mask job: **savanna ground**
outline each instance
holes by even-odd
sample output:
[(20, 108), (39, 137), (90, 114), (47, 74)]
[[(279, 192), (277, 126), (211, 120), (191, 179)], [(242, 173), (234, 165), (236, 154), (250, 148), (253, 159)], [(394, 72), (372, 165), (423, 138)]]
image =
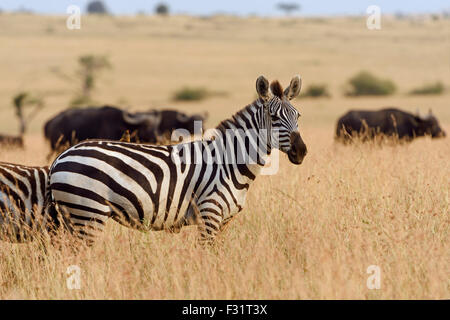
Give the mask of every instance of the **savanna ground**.
[[(197, 229), (193, 227), (183, 229), (179, 235), (162, 232), (141, 233), (110, 223), (105, 234), (94, 247), (74, 254), (69, 242), (59, 250), (50, 248), (46, 253), (35, 243), (19, 245), (0, 242), (0, 299), (272, 299), (387, 299), (450, 298), (449, 192), (450, 188), (450, 138), (433, 141), (429, 138), (421, 138), (409, 144), (377, 146), (372, 144), (345, 146), (334, 144), (333, 137), (336, 118), (350, 108), (375, 108), (397, 106), (409, 111), (433, 109), (445, 130), (450, 133), (450, 90), (439, 96), (409, 96), (407, 92), (426, 83), (440, 81), (450, 87), (450, 21), (415, 21), (384, 18), (380, 31), (368, 31), (364, 18), (286, 19), (239, 18), (220, 16), (210, 18), (176, 17), (83, 17), (81, 31), (66, 30), (65, 17), (0, 14), (0, 133), (16, 134), (18, 126), (11, 103), (12, 96), (22, 89), (45, 96), (46, 106), (30, 126), (24, 150), (0, 150), (0, 160), (33, 165), (47, 165), (48, 147), (43, 138), (42, 128), (44, 121), (66, 107), (76, 91), (76, 84), (63, 81), (53, 70), (73, 75), (78, 56), (85, 54), (108, 55), (114, 68), (102, 74), (94, 98), (100, 104), (108, 103), (137, 110), (170, 106), (187, 112), (210, 111), (207, 127), (211, 127), (252, 101), (255, 96), (255, 80), (261, 73), (270, 80), (278, 79), (286, 86), (294, 74), (301, 74), (304, 88), (313, 83), (325, 83), (330, 87), (331, 98), (298, 98), (293, 103), (301, 111), (300, 130), (309, 151), (302, 166), (295, 166), (282, 156), (278, 175), (259, 177), (250, 189), (246, 206), (212, 247), (203, 248), (196, 245)], [(360, 70), (368, 70), (381, 77), (393, 80), (398, 86), (397, 94), (386, 97), (347, 98), (342, 94), (345, 81)], [(171, 100), (173, 92), (187, 85), (223, 93), (200, 102), (176, 103)], [(68, 290), (66, 269), (70, 264), (81, 267), (81, 290)], [(366, 285), (369, 265), (378, 265), (381, 271), (381, 289), (370, 291)]]

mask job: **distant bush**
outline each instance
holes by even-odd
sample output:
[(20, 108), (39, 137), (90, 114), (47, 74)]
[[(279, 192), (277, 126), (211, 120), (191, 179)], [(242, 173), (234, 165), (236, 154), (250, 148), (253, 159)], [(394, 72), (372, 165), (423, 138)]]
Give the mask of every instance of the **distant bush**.
[(202, 100), (209, 96), (209, 92), (204, 88), (197, 88), (185, 87), (175, 92), (173, 96), (173, 99), (177, 101), (195, 101)]
[(159, 15), (168, 15), (169, 13), (169, 8), (167, 4), (163, 3), (160, 3), (156, 5), (155, 9), (155, 13)]
[(70, 104), (72, 106), (76, 106), (88, 104), (92, 102), (92, 92), (94, 91), (98, 77), (101, 72), (106, 69), (111, 69), (111, 64), (106, 56), (96, 55), (84, 55), (79, 57), (78, 61), (79, 65), (76, 75), (77, 80), (81, 82), (81, 90), (73, 99)]
[(331, 96), (329, 92), (326, 84), (311, 84), (303, 93), (301, 96), (306, 97), (329, 97)]
[(423, 87), (417, 88), (411, 91), (410, 94), (417, 95), (421, 95), (442, 94), (444, 91), (444, 86), (441, 82), (437, 82), (433, 84), (424, 85)]
[(384, 79), (380, 79), (370, 73), (366, 71), (362, 71), (353, 77), (349, 80), (349, 90), (347, 90), (346, 95), (350, 96), (373, 95), (386, 95), (393, 94), (396, 90), (396, 86), (392, 81)]
[(46, 27), (45, 32), (48, 34), (53, 34), (55, 31), (54, 27), (49, 25), (49, 26)]
[(87, 8), (87, 12), (90, 14), (108, 14), (108, 11), (106, 7), (102, 1), (92, 1), (88, 3)]
[(77, 95), (70, 101), (69, 106), (72, 107), (85, 106), (93, 103), (93, 100), (89, 97), (84, 96), (80, 95)]
[(284, 11), (288, 16), (291, 12), (295, 11), (299, 11), (301, 8), (301, 6), (299, 4), (295, 3), (278, 3), (276, 6), (279, 10)]

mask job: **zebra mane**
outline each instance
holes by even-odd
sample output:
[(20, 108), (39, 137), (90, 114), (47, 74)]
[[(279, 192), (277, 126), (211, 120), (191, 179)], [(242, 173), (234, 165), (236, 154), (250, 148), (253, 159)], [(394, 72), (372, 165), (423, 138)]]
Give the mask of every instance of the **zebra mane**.
[[(263, 103), (261, 98), (259, 98), (253, 102), (237, 112), (230, 118), (226, 119), (222, 121), (217, 125), (216, 129), (223, 133), (225, 133), (226, 129), (230, 128), (230, 124), (234, 125), (235, 127), (240, 128), (242, 127), (242, 121), (245, 117), (242, 115), (247, 112), (251, 114), (252, 112), (253, 114), (252, 108), (259, 108), (263, 106)], [(241, 121), (238, 120), (241, 119)]]

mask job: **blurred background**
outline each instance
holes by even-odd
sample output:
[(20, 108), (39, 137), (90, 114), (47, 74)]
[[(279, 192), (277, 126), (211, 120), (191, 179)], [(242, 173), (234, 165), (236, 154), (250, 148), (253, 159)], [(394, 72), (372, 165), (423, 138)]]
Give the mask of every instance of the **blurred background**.
[[(378, 1), (379, 19), (374, 21), (371, 1), (263, 1), (232, 1), (222, 2), (200, 1), (146, 1), (140, 0), (118, 1), (21, 1), (3, 0), (0, 4), (0, 75), (0, 134), (19, 134), (20, 126), (14, 105), (20, 95), (27, 94), (28, 100), (23, 113), (30, 114), (24, 144), (43, 147), (43, 123), (60, 111), (73, 107), (112, 105), (132, 111), (168, 108), (180, 110), (188, 114), (209, 111), (207, 127), (211, 127), (253, 101), (255, 97), (255, 79), (262, 74), (270, 80), (278, 79), (286, 87), (293, 75), (300, 74), (303, 79), (302, 95), (293, 103), (303, 115), (300, 124), (307, 135), (322, 134), (332, 140), (336, 118), (350, 108), (370, 109), (393, 106), (409, 111), (426, 113), (431, 108), (445, 129), (450, 123), (449, 93), (450, 75), (450, 7), (446, 1), (413, 1), (407, 2)], [(67, 25), (77, 23), (72, 6), (80, 9), (79, 28), (70, 29)], [(369, 91), (361, 91), (360, 85), (369, 82)], [(378, 21), (378, 28), (370, 29), (367, 24)]]
[[(212, 250), (195, 247), (196, 228), (184, 228), (179, 235), (163, 232), (143, 233), (121, 227), (111, 220), (100, 244), (80, 255), (70, 248), (44, 250), (39, 242), (21, 246), (0, 242), (0, 298), (27, 299), (131, 299), (449, 299), (449, 241), (450, 139), (419, 138), (409, 144), (339, 144), (334, 141), (336, 120), (350, 109), (378, 109), (389, 106), (424, 115), (431, 109), (445, 131), (450, 132), (450, 6), (448, 1), (315, 1), (311, 0), (249, 1), (150, 1), (146, 0), (62, 1), (0, 0), (0, 136), (18, 137), (23, 132), (23, 148), (10, 148), (0, 145), (0, 161), (32, 165), (48, 165), (51, 161), (49, 144), (44, 137), (44, 123), (62, 111), (78, 107), (112, 105), (133, 112), (170, 108), (190, 115), (207, 111), (209, 115), (205, 127), (213, 127), (256, 99), (255, 80), (261, 75), (287, 86), (294, 75), (300, 74), (303, 80), (302, 93), (291, 103), (300, 111), (299, 128), (309, 152), (301, 166), (293, 166), (283, 154), (277, 175), (260, 176), (252, 185), (243, 212), (233, 221)], [(66, 286), (68, 265), (79, 265), (82, 269), (82, 290), (68, 290)], [(371, 290), (367, 287), (368, 265), (381, 267), (381, 290)]]

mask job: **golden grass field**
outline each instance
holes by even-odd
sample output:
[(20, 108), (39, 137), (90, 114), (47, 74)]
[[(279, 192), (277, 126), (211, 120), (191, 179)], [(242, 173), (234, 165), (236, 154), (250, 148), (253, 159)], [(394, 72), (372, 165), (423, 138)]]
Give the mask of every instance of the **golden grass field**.
[[(301, 111), (300, 130), (309, 152), (301, 166), (294, 166), (283, 156), (278, 175), (259, 177), (250, 189), (246, 206), (212, 247), (196, 246), (196, 227), (185, 228), (178, 234), (159, 232), (140, 233), (110, 222), (104, 236), (92, 247), (75, 254), (67, 238), (62, 248), (43, 250), (36, 242), (29, 244), (0, 243), (0, 299), (395, 299), (450, 299), (450, 246), (449, 241), (450, 139), (421, 138), (409, 144), (377, 146), (372, 144), (345, 146), (335, 144), (333, 138), (336, 118), (350, 108), (376, 108), (396, 106), (409, 111), (420, 109), (424, 114), (431, 107), (448, 135), (450, 128), (450, 21), (382, 19), (382, 30), (368, 31), (364, 18), (269, 19), (220, 16), (201, 18), (183, 16), (165, 17), (82, 17), (82, 30), (67, 31), (64, 17), (46, 17), (34, 15), (0, 14), (0, 133), (15, 134), (19, 129), (10, 100), (20, 89), (42, 94), (47, 106), (30, 125), (23, 150), (0, 150), (0, 161), (44, 166), (49, 149), (43, 137), (43, 124), (50, 117), (67, 107), (76, 89), (76, 84), (63, 81), (52, 70), (73, 74), (79, 56), (85, 54), (108, 55), (114, 68), (102, 74), (94, 98), (100, 104), (108, 103), (137, 110), (170, 107), (188, 112), (209, 111), (208, 127), (212, 127), (255, 99), (255, 80), (261, 74), (287, 85), (294, 74), (302, 75), (304, 88), (313, 83), (325, 83), (330, 87), (331, 98), (298, 98), (293, 103)], [(399, 91), (392, 96), (349, 98), (342, 94), (345, 82), (362, 69), (396, 82)], [(171, 100), (172, 93), (187, 84), (225, 93), (199, 102), (176, 103)], [(440, 80), (447, 86), (446, 93), (436, 96), (411, 96), (407, 94), (412, 88)], [(81, 290), (68, 290), (66, 268), (77, 264), (81, 269)], [(378, 265), (381, 271), (381, 289), (369, 290), (366, 284), (369, 265)]]

